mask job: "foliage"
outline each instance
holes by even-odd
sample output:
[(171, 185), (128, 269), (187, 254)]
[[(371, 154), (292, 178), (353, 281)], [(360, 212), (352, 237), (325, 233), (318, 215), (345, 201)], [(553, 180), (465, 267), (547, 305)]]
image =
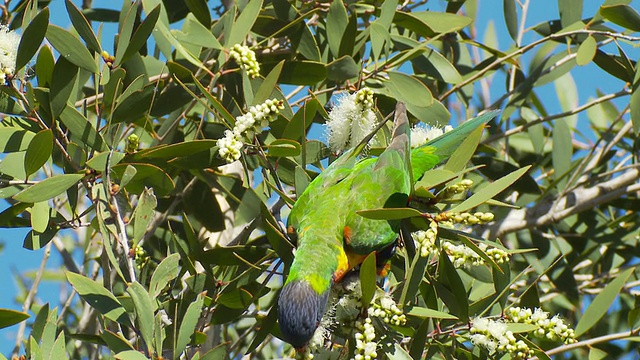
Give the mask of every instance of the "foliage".
[[(317, 134), (337, 96), (367, 87), (372, 90), (378, 122), (391, 113), (397, 101), (405, 102), (414, 122), (445, 125), (453, 115), (465, 119), (487, 109), (502, 109), (501, 118), (491, 122), (485, 138), (473, 133), (444, 165), (425, 174), (416, 184), (414, 209), (370, 209), (361, 216), (405, 220), (407, 231), (423, 230), (418, 247), (430, 240), (435, 251), (418, 251), (408, 232), (394, 257), (384, 296), (374, 285), (373, 264), (365, 261), (360, 272), (362, 297), (373, 300), (369, 318), (334, 331), (331, 346), (318, 348), (320, 358), (355, 358), (358, 339), (379, 339), (376, 356), (394, 359), (423, 358), (483, 359), (505, 353), (472, 345), (489, 330), (470, 327), (476, 321), (508, 329), (516, 343), (542, 359), (559, 353), (565, 359), (617, 358), (634, 352), (640, 314), (636, 292), (640, 194), (637, 135), (640, 130), (640, 69), (627, 54), (638, 42), (640, 15), (625, 1), (606, 1), (595, 13), (583, 14), (581, 0), (558, 1), (561, 15), (527, 29), (524, 25), (530, 1), (504, 0), (502, 19), (514, 42), (500, 49), (490, 31), (483, 39), (475, 23), (477, 1), (450, 1), (440, 10), (427, 10), (431, 2), (366, 1), (330, 2), (242, 0), (215, 8), (205, 0), (175, 1), (144, 0), (124, 1), (119, 11), (66, 4), (72, 28), (67, 29), (51, 24), (47, 2), (25, 0), (10, 4), (3, 21), (22, 33), (15, 68), (0, 91), (1, 196), (10, 206), (0, 214), (0, 228), (28, 227), (25, 249), (44, 249), (43, 265), (52, 251), (62, 255), (65, 267), (54, 275), (72, 290), (58, 308), (38, 302), (38, 285), (45, 272), (41, 269), (21, 296), (23, 312), (0, 308), (0, 328), (20, 323), (15, 352), (34, 359), (115, 357), (119, 359), (168, 358), (271, 358), (291, 356), (293, 349), (279, 340), (275, 302), (295, 247), (282, 222), (297, 197), (335, 155)], [(517, 306), (557, 314), (574, 328), (578, 343), (531, 336), (538, 324), (509, 322), (504, 312)], [(581, 66), (589, 66), (598, 76), (615, 78), (619, 88), (579, 105), (574, 77)], [(272, 98), (280, 107), (247, 130), (234, 134), (238, 119)], [(239, 160), (228, 164), (220, 155), (220, 138), (238, 151)], [(388, 127), (383, 126), (369, 151), (372, 157), (384, 148)], [(468, 264), (437, 246), (447, 241), (447, 250), (465, 246)], [(556, 86), (561, 112), (555, 112), (548, 100), (549, 83)], [(100, 22), (117, 22), (118, 35), (94, 30)], [(501, 95), (494, 101), (488, 85), (502, 73), (506, 86), (490, 86)], [(114, 37), (115, 49), (105, 49), (104, 39)], [(340, 304), (345, 312), (357, 305), (356, 301)], [(628, 99), (628, 105), (618, 109), (616, 98)]]

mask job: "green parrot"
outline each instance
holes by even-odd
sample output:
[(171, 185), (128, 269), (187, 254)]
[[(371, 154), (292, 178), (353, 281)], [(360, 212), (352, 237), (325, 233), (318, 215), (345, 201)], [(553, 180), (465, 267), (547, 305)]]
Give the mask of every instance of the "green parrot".
[(376, 158), (357, 160), (363, 146), (356, 147), (344, 153), (311, 182), (295, 203), (288, 218), (288, 228), (296, 232), (298, 241), (295, 257), (278, 300), (278, 318), (283, 339), (299, 350), (304, 348), (315, 332), (325, 311), (331, 287), (342, 279), (347, 272), (359, 265), (371, 253), (390, 252), (398, 237), (400, 222), (396, 221), (373, 220), (358, 215), (356, 211), (386, 207), (407, 207), (414, 182), (411, 174), (422, 174), (450, 156), (463, 140), (473, 131), (493, 118), (498, 112), (491, 112), (471, 120), (418, 148), (410, 150), (410, 128), (404, 104), (399, 102), (395, 108), (394, 128), (389, 146)]

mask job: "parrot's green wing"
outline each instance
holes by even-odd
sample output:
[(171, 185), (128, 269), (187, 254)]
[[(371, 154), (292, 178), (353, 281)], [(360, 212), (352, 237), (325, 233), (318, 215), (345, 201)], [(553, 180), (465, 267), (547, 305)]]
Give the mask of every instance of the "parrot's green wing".
[(484, 125), (498, 115), (501, 111), (494, 110), (485, 113), (477, 117), (468, 120), (459, 126), (453, 129), (417, 148), (413, 149), (411, 153), (412, 171), (417, 181), (424, 173), (450, 157), (464, 140), (475, 130), (479, 127)]

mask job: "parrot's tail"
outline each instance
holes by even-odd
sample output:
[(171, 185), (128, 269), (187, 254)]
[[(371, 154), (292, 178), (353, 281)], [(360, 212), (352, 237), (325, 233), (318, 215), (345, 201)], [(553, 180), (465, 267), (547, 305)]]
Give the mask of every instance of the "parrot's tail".
[(410, 144), (409, 135), (410, 137), (410, 126), (407, 115), (406, 111), (406, 107), (404, 103), (398, 102), (396, 106), (394, 120), (394, 127), (392, 135), (392, 140), (388, 147), (390, 149), (394, 149), (401, 152), (403, 154), (407, 154), (409, 150)]

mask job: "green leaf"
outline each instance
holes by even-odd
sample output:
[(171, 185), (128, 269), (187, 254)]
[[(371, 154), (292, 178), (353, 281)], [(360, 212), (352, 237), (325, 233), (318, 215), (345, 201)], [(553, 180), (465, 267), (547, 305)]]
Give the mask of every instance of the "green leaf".
[(128, 340), (123, 337), (119, 334), (112, 332), (108, 330), (104, 330), (102, 334), (100, 334), (100, 338), (105, 342), (110, 350), (117, 353), (129, 350), (134, 350), (133, 346), (128, 342)]
[(175, 183), (168, 173), (160, 167), (152, 164), (140, 163), (126, 164), (124, 163), (113, 166), (112, 170), (117, 178), (122, 179), (125, 171), (126, 171), (129, 165), (136, 167), (136, 172), (133, 178), (125, 187), (129, 192), (136, 193), (142, 193), (146, 187), (153, 188), (157, 197), (163, 197), (169, 194), (175, 187)]
[(249, 33), (255, 22), (263, 4), (263, 0), (250, 0), (244, 8), (234, 23), (229, 36), (226, 42), (226, 48), (229, 48), (236, 44), (241, 43)]
[(15, 325), (29, 318), (30, 316), (29, 314), (22, 312), (10, 309), (0, 308), (0, 329)]
[[(141, 239), (142, 240), (146, 232), (149, 225), (154, 219), (155, 209), (157, 205), (157, 200), (152, 189), (145, 188), (141, 195), (136, 208), (133, 214), (133, 237), (132, 242), (135, 247)], [(127, 169), (129, 169), (129, 165)]]
[(40, 233), (44, 233), (48, 228), (51, 216), (51, 211), (53, 210), (49, 205), (48, 201), (42, 201), (34, 204), (31, 209), (31, 225), (34, 231)]
[(185, 349), (189, 343), (198, 323), (201, 314), (204, 301), (204, 297), (200, 294), (196, 300), (189, 305), (182, 319), (179, 330), (175, 350), (175, 354), (181, 354)]
[(414, 77), (413, 76), (398, 72), (389, 71), (388, 73), (390, 81), (385, 83), (386, 86), (394, 97), (398, 100), (405, 102), (409, 105), (413, 105), (421, 107), (429, 107), (433, 102), (433, 97), (430, 90), (426, 86), (426, 85)]
[(59, 360), (70, 359), (66, 351), (66, 342), (64, 332), (61, 332), (58, 336), (50, 351), (48, 359), (53, 360)]
[(589, 64), (594, 58), (596, 53), (597, 47), (597, 43), (596, 39), (592, 36), (588, 36), (580, 45), (578, 49), (576, 57), (576, 61), (577, 65), (582, 66)]
[(267, 147), (267, 155), (273, 157), (286, 157), (291, 156), (291, 157), (300, 155), (301, 151), (301, 145), (297, 141), (288, 139), (277, 139), (270, 143)]
[(514, 333), (527, 333), (536, 330), (540, 328), (539, 326), (533, 324), (519, 323), (506, 323), (507, 327), (508, 330)]
[(376, 288), (376, 256), (375, 252), (371, 252), (365, 259), (361, 265), (359, 274), (362, 292), (361, 303), (368, 306), (371, 302), (375, 294)]
[(192, 140), (190, 141), (167, 145), (161, 145), (138, 152), (134, 158), (147, 159), (170, 159), (192, 155), (212, 148), (217, 144), (217, 140)]
[(271, 97), (271, 95), (276, 87), (285, 61), (281, 61), (274, 67), (273, 67), (256, 92), (251, 104), (254, 105), (262, 104)]
[(70, 0), (66, 0), (65, 3), (66, 8), (74, 28), (85, 42), (89, 48), (93, 50), (99, 54), (103, 51), (88, 21), (83, 14)]
[(85, 176), (81, 174), (62, 174), (60, 175), (56, 175), (41, 181), (35, 184), (15, 195), (13, 198), (18, 201), (25, 202), (34, 203), (48, 200), (66, 191), (67, 189), (76, 184)]
[(441, 33), (452, 33), (462, 29), (472, 23), (473, 19), (469, 17), (452, 14), (433, 11), (413, 12), (410, 13), (401, 11), (396, 11), (393, 22), (397, 25), (404, 27), (421, 35), (427, 37), (432, 37)]
[(558, 3), (559, 13), (562, 27), (565, 28), (581, 20), (582, 18), (583, 4), (583, 0), (559, 0)]
[(458, 213), (468, 211), (468, 210), (480, 205), (492, 198), (507, 188), (528, 171), (531, 166), (530, 165), (513, 172), (484, 187), (469, 198), (453, 208), (450, 211), (454, 213)]
[(362, 210), (356, 211), (357, 214), (364, 217), (369, 219), (380, 220), (396, 220), (414, 217), (421, 217), (423, 214), (419, 211), (415, 209), (411, 208), (380, 208), (378, 209), (372, 209)]
[(116, 66), (128, 60), (133, 55), (138, 52), (140, 48), (146, 44), (147, 40), (152, 33), (155, 26), (160, 15), (161, 6), (158, 5), (148, 14), (143, 22), (137, 28), (129, 42), (121, 58), (116, 57), (116, 61), (114, 63)]
[(69, 282), (82, 298), (91, 306), (107, 318), (122, 324), (129, 325), (130, 322), (125, 309), (115, 297), (114, 295), (98, 283), (82, 275), (69, 272), (65, 272), (67, 278)]
[(40, 47), (47, 31), (49, 20), (49, 8), (47, 6), (38, 13), (24, 30), (19, 45), (16, 60), (16, 72), (20, 70), (29, 62)]
[(616, 4), (618, 5), (602, 6), (600, 8), (600, 13), (603, 17), (612, 22), (627, 29), (635, 31), (640, 31), (640, 14), (630, 6), (623, 4)]
[[(92, 158), (85, 164), (90, 168), (102, 172), (106, 170), (107, 164), (107, 160), (109, 160), (110, 169), (111, 168), (119, 163), (126, 155), (126, 154), (118, 152), (112, 151), (114, 152), (106, 151), (97, 154)], [(112, 155), (109, 157), (110, 153)]]
[(127, 293), (130, 295), (134, 305), (136, 316), (136, 320), (137, 328), (139, 331), (150, 352), (154, 352), (153, 344), (154, 324), (154, 311), (157, 307), (157, 305), (151, 298), (149, 294), (141, 284), (136, 281), (131, 283), (127, 289)]
[(137, 16), (138, 6), (133, 3), (123, 3), (122, 10), (120, 11), (119, 22), (119, 34), (117, 40), (117, 45), (115, 48), (115, 59), (114, 64), (119, 64), (121, 63), (125, 52), (129, 44)]
[(6, 92), (2, 91), (0, 94), (0, 113), (10, 115), (24, 115), (25, 113), (24, 109), (12, 98)]
[(504, 17), (508, 32), (510, 36), (513, 40), (517, 40), (518, 36), (518, 19), (516, 7), (516, 0), (503, 0), (503, 7)]
[(39, 132), (34, 136), (27, 149), (24, 160), (25, 172), (27, 178), (41, 168), (51, 156), (53, 149), (53, 133), (50, 129), (46, 129)]
[(136, 350), (126, 350), (115, 354), (115, 359), (118, 360), (148, 360), (148, 358), (140, 352)]
[(411, 360), (413, 359), (410, 354), (405, 351), (401, 346), (402, 345), (395, 343), (393, 349), (393, 353), (387, 352), (386, 355), (389, 360)]
[(66, 107), (76, 82), (76, 79), (78, 75), (78, 67), (63, 57), (60, 57), (54, 66), (51, 83), (50, 94), (50, 99), (51, 113), (53, 118), (59, 117), (62, 112)]
[(340, 47), (343, 36), (347, 28), (348, 22), (348, 16), (345, 5), (342, 0), (334, 0), (329, 7), (328, 13), (326, 16), (326, 34), (330, 50), (334, 57), (337, 58), (340, 56)]
[[(554, 123), (553, 130), (553, 141), (552, 160), (554, 171), (554, 180), (559, 181), (571, 170), (571, 160), (573, 153), (573, 148), (571, 132), (565, 121), (559, 120)], [(566, 180), (563, 180), (559, 187), (562, 190), (566, 185)]]
[(275, 250), (279, 257), (285, 264), (289, 265), (293, 260), (293, 246), (283, 234), (278, 223), (265, 204), (263, 202), (261, 205), (262, 222), (264, 230), (270, 245)]
[(327, 79), (338, 82), (343, 82), (350, 79), (358, 77), (360, 73), (360, 67), (351, 56), (345, 55), (340, 58), (335, 60), (327, 65)]
[(72, 134), (80, 140), (78, 143), (86, 144), (91, 150), (102, 151), (107, 150), (106, 144), (100, 133), (97, 132), (92, 123), (87, 120), (87, 118), (71, 106), (67, 105), (60, 115), (60, 120), (68, 129)]
[(631, 88), (632, 92), (630, 99), (630, 107), (631, 119), (634, 131), (636, 135), (640, 134), (640, 66), (638, 66), (635, 74), (633, 84)]
[(458, 172), (463, 171), (474, 154), (481, 139), (484, 127), (482, 126), (476, 129), (467, 136), (451, 156), (445, 165), (443, 169), (453, 172)]
[(211, 32), (208, 27), (203, 26), (195, 17), (193, 14), (187, 14), (183, 27), (181, 31), (174, 30), (174, 32), (176, 39), (182, 42), (195, 45), (201, 47), (221, 50), (222, 46), (217, 39)]
[(153, 298), (157, 298), (168, 284), (171, 281), (177, 277), (180, 271), (179, 266), (180, 254), (171, 254), (162, 261), (155, 270), (151, 278), (149, 285), (149, 290), (150, 294)]
[(51, 24), (49, 24), (46, 34), (47, 38), (52, 45), (60, 54), (60, 56), (81, 68), (82, 68), (92, 73), (98, 73), (99, 70), (95, 60), (87, 48), (80, 40), (64, 29), (58, 26)]
[(302, 61), (286, 61), (283, 68), (280, 78), (280, 83), (284, 84), (301, 85), (314, 85), (327, 79), (327, 69), (323, 63), (312, 61)]
[[(155, 95), (155, 87), (150, 85), (140, 90), (134, 91), (128, 96), (122, 100), (118, 101), (111, 117), (111, 123), (114, 124), (123, 122), (128, 123), (133, 122), (142, 118), (150, 111), (153, 99)], [(123, 96), (127, 93), (125, 92)]]
[(579, 337), (585, 333), (595, 325), (602, 317), (606, 315), (614, 301), (618, 296), (625, 285), (627, 280), (635, 270), (635, 266), (620, 273), (608, 284), (604, 288), (593, 300), (584, 313), (576, 326), (575, 331), (576, 337)]
[(448, 313), (430, 309), (422, 307), (417, 307), (413, 306), (406, 314), (410, 316), (421, 318), (429, 318), (449, 320), (458, 320), (457, 317)]
[(208, 7), (207, 0), (185, 0), (185, 3), (188, 8), (195, 17), (204, 27), (209, 28), (211, 25), (211, 15)]
[(33, 230), (28, 232), (23, 242), (23, 248), (31, 250), (37, 250), (42, 248), (50, 242), (57, 233), (57, 229), (48, 229), (43, 234)]

